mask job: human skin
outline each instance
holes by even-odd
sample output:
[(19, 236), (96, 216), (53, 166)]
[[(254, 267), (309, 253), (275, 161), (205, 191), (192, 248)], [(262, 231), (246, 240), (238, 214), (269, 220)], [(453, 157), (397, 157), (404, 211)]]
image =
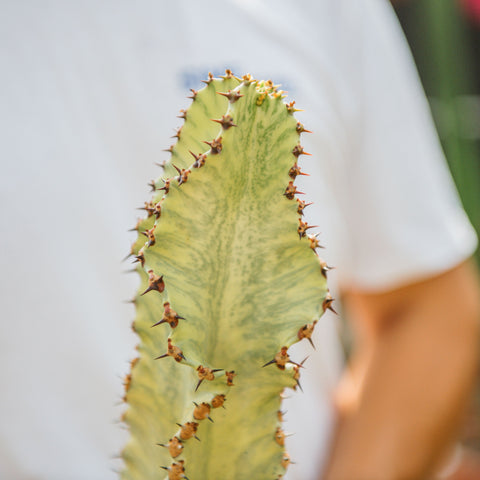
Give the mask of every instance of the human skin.
[(479, 297), (480, 287), (477, 272), (472, 262), (466, 262), (440, 275), (390, 291), (375, 293), (352, 289), (344, 293), (344, 303), (348, 318), (352, 319), (357, 345), (351, 363), (338, 387), (335, 400), (338, 408), (338, 423), (329, 463), (321, 480), (418, 480), (428, 478), (438, 469), (442, 459), (447, 457), (457, 435), (474, 383), (478, 359), (480, 303)]

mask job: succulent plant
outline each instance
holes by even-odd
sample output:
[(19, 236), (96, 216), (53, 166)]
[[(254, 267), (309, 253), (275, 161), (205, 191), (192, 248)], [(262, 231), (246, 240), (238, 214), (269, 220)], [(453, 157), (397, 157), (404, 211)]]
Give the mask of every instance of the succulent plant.
[(300, 135), (307, 130), (294, 117), (295, 103), (284, 103), (284, 93), (270, 81), (258, 81), (246, 74), (241, 80), (227, 70), (225, 76), (216, 79), (210, 74), (203, 90), (192, 91), (190, 108), (180, 112), (185, 124), (176, 132), (177, 143), (169, 148), (171, 159), (163, 165), (164, 175), (152, 182), (153, 198), (145, 203), (146, 217), (137, 223), (138, 238), (131, 248), (142, 283), (135, 300), (136, 317), (132, 326), (140, 338), (139, 357), (133, 361), (125, 383), (125, 399), (129, 405), (123, 417), (132, 435), (122, 454), (125, 466), (120, 478), (127, 480), (179, 479), (202, 480), (278, 479), (282, 477), (290, 461), (284, 448), (285, 434), (282, 428), (281, 402), (283, 389), (299, 387), (303, 359), (291, 359), (287, 350), (292, 344), (303, 339), (310, 341), (315, 324), (332, 301), (326, 285), (327, 265), (317, 256), (318, 236), (307, 234), (311, 226), (301, 219), (306, 203), (298, 198), (295, 177), (303, 174), (298, 164), (299, 156), (307, 155), (300, 144)]

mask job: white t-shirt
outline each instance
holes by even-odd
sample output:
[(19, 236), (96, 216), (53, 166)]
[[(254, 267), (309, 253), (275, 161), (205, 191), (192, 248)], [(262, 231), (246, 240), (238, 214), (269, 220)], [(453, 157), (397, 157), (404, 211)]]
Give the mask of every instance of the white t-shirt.
[[(388, 3), (383, 0), (275, 0), (157, 1), (105, 0), (101, 1), (11, 0), (3, 3), (0, 24), (0, 97), (2, 254), (1, 258), (2, 320), (0, 330), (0, 478), (7, 480), (112, 480), (121, 464), (110, 458), (120, 451), (128, 435), (115, 424), (121, 413), (122, 380), (137, 341), (129, 328), (134, 309), (120, 302), (133, 296), (137, 279), (121, 276), (120, 259), (130, 250), (127, 229), (135, 224), (135, 208), (149, 198), (147, 182), (162, 173), (153, 163), (168, 158), (161, 150), (170, 145), (179, 109), (188, 106), (188, 88), (200, 88), (209, 70), (218, 75), (227, 68), (280, 82), (304, 111), (297, 116), (313, 134), (304, 138), (305, 149), (314, 155), (302, 161), (302, 168), (311, 174), (300, 188), (316, 204), (306, 209), (308, 223), (319, 225), (327, 261), (338, 268), (330, 273), (332, 288), (354, 286), (380, 291), (435, 274), (459, 263), (474, 251), (477, 239), (461, 208), (445, 164), (410, 56)], [(286, 431), (295, 432), (287, 447), (295, 464), (290, 467), (288, 479), (313, 480), (325, 456), (332, 419), (329, 396), (341, 369), (342, 358), (333, 317), (328, 313), (315, 329), (316, 352), (304, 344), (291, 347), (292, 357), (301, 361), (306, 351), (310, 356), (301, 380), (303, 389), (289, 400)]]

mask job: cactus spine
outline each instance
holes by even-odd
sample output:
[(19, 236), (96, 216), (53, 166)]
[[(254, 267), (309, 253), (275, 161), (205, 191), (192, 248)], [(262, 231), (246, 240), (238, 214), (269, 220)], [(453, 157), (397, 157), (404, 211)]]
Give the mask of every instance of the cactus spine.
[(302, 359), (290, 359), (287, 350), (295, 341), (310, 339), (314, 325), (331, 302), (326, 285), (326, 265), (316, 256), (317, 238), (306, 233), (310, 227), (301, 219), (305, 204), (296, 197), (295, 177), (301, 173), (297, 158), (305, 153), (299, 142), (303, 127), (294, 117), (294, 103), (284, 104), (282, 92), (270, 82), (257, 81), (248, 75), (239, 80), (228, 69), (224, 77), (217, 79), (210, 75), (203, 89), (192, 94), (192, 105), (180, 115), (186, 120), (177, 133), (177, 143), (169, 149), (172, 158), (164, 166), (164, 176), (152, 183), (153, 199), (144, 205), (148, 216), (137, 223), (138, 239), (131, 248), (143, 283), (134, 301), (138, 313), (132, 327), (140, 337), (139, 358), (132, 362), (132, 372), (127, 376), (125, 398), (129, 405), (124, 417), (132, 435), (122, 454), (125, 465), (122, 480), (150, 480), (162, 478), (162, 467), (168, 480), (242, 479), (275, 480), (282, 477), (288, 464), (281, 421), (281, 394), (284, 389), (298, 387)]

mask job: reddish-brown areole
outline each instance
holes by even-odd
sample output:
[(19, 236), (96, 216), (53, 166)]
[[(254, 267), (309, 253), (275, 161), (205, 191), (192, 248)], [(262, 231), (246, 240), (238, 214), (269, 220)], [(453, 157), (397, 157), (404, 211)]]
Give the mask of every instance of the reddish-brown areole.
[(275, 438), (276, 443), (283, 447), (285, 444), (285, 434), (281, 428), (279, 426), (276, 431)]
[(188, 422), (183, 425), (179, 424), (177, 424), (180, 428), (180, 432), (179, 434), (180, 440), (184, 441), (194, 437), (196, 438), (196, 434), (198, 427), (198, 423), (196, 422)]
[(133, 263), (135, 263), (140, 262), (140, 263), (142, 267), (143, 268), (145, 264), (144, 252), (143, 247), (138, 251), (138, 253), (139, 254), (135, 255), (135, 259)]
[(153, 215), (155, 207), (155, 204), (152, 202), (154, 201), (148, 201), (144, 202), (144, 207), (139, 207), (140, 210), (144, 210), (147, 212), (147, 216), (149, 217)]
[(194, 167), (192, 168), (200, 168), (204, 166), (206, 162), (207, 157), (206, 154), (202, 153), (198, 154), (200, 155), (196, 155), (191, 151), (189, 151), (191, 155), (195, 158), (195, 161), (192, 166)]
[(227, 371), (225, 374), (227, 378), (227, 386), (234, 386), (233, 379), (236, 375), (235, 371)]
[(149, 292), (154, 290), (159, 292), (160, 293), (161, 293), (165, 290), (165, 285), (163, 281), (163, 276), (161, 276), (155, 275), (152, 269), (151, 269), (147, 271), (149, 275), (148, 284), (148, 288), (140, 295), (144, 295)]
[(226, 396), (223, 394), (218, 394), (212, 399), (211, 404), (213, 408), (217, 408), (221, 407), (225, 408), (224, 405), (225, 399), (226, 401)]
[(298, 175), (309, 176), (309, 174), (303, 173), (297, 163), (296, 163), (290, 168), (289, 172), (289, 176), (293, 179), (295, 179)]
[(155, 243), (155, 237), (154, 232), (156, 227), (154, 225), (152, 228), (141, 233), (146, 236), (148, 240), (147, 245), (147, 247), (153, 246)]
[(168, 338), (168, 342), (167, 353), (155, 358), (158, 359), (164, 358), (168, 356), (174, 357), (175, 361), (180, 362), (185, 359), (185, 357), (179, 347), (173, 345), (171, 340), (172, 339)]
[(238, 91), (234, 92), (230, 90), (226, 91), (228, 92), (216, 92), (219, 94), (226, 97), (229, 101), (230, 103), (234, 103), (240, 98), (244, 96), (245, 95), (240, 94)]
[(176, 328), (178, 325), (180, 319), (184, 319), (184, 317), (179, 316), (170, 306), (170, 302), (164, 302), (164, 310), (162, 318), (159, 322), (155, 323), (152, 327), (165, 323), (169, 324), (171, 328)]
[(308, 203), (305, 202), (297, 198), (298, 205), (297, 209), (297, 213), (300, 215), (303, 215), (303, 210), (308, 206), (313, 204), (312, 202)]
[(211, 369), (207, 367), (202, 367), (204, 366), (200, 365), (197, 368), (197, 372), (199, 379), (199, 380), (195, 389), (195, 391), (197, 391), (200, 385), (203, 381), (203, 380), (207, 380), (211, 381), (215, 379), (214, 373), (221, 370), (222, 369)]
[(294, 195), (297, 194), (303, 194), (303, 192), (298, 191), (296, 187), (293, 182), (294, 181), (290, 181), (288, 185), (285, 190), (284, 194), (286, 198), (290, 200), (294, 199)]
[(189, 169), (179, 169), (177, 166), (173, 165), (173, 166), (177, 171), (179, 174), (178, 178), (177, 176), (178, 184), (181, 185), (187, 182), (189, 174), (191, 173), (191, 170)]
[(299, 235), (300, 239), (306, 236), (306, 231), (311, 228), (315, 228), (318, 226), (309, 226), (307, 222), (303, 222), (300, 218), (299, 220), (299, 226), (297, 230)]
[(238, 126), (233, 123), (233, 118), (229, 115), (221, 115), (223, 116), (219, 119), (212, 119), (212, 121), (216, 122), (220, 124), (221, 124), (223, 130), (227, 130), (231, 127), (235, 127)]
[(210, 417), (209, 415), (211, 410), (211, 407), (208, 403), (204, 402), (200, 404), (198, 404), (194, 402), (195, 406), (195, 408), (193, 412), (193, 415), (194, 419), (199, 420), (203, 420), (207, 418), (212, 421), (213, 421)]
[(297, 334), (299, 340), (301, 340), (305, 338), (309, 341), (313, 348), (315, 348), (315, 347), (311, 338), (312, 334), (313, 334), (314, 328), (317, 322), (317, 320), (316, 319), (313, 323), (302, 326), (299, 330)]
[(292, 151), (293, 155), (297, 158), (301, 155), (305, 155), (310, 156), (311, 154), (307, 152), (304, 151), (303, 146), (302, 146), (299, 144), (295, 146)]
[(221, 136), (216, 139), (215, 139), (210, 142), (206, 141), (202, 142), (210, 146), (211, 150), (210, 149), (210, 153), (215, 154), (219, 154), (222, 150), (222, 138)]
[(175, 138), (180, 139), (181, 135), (182, 127), (179, 127), (176, 131), (175, 135), (174, 135), (170, 138)]
[(164, 186), (158, 189), (159, 190), (164, 190), (166, 195), (167, 193), (168, 195), (170, 186), (171, 179), (162, 179), (163, 183), (164, 181)]
[(169, 453), (173, 459), (174, 458), (175, 458), (181, 454), (184, 448), (184, 446), (181, 441), (178, 437), (175, 436), (169, 440), (168, 444), (159, 444), (157, 445), (162, 446), (168, 448)]
[(329, 291), (326, 296), (322, 306), (324, 312), (328, 309), (332, 311), (333, 313), (337, 314), (337, 312), (333, 309), (332, 304), (334, 300), (331, 295)]
[(184, 465), (184, 460), (180, 460), (177, 462), (172, 463), (170, 467), (161, 467), (164, 469), (168, 471), (168, 479), (171, 480), (181, 480), (186, 478), (184, 474), (185, 470)]
[(296, 129), (297, 133), (301, 134), (302, 133), (313, 133), (310, 131), (305, 129), (302, 123), (298, 121), (297, 124)]
[(281, 464), (283, 468), (287, 468), (291, 462), (289, 454), (286, 452), (284, 452), (284, 453)]

